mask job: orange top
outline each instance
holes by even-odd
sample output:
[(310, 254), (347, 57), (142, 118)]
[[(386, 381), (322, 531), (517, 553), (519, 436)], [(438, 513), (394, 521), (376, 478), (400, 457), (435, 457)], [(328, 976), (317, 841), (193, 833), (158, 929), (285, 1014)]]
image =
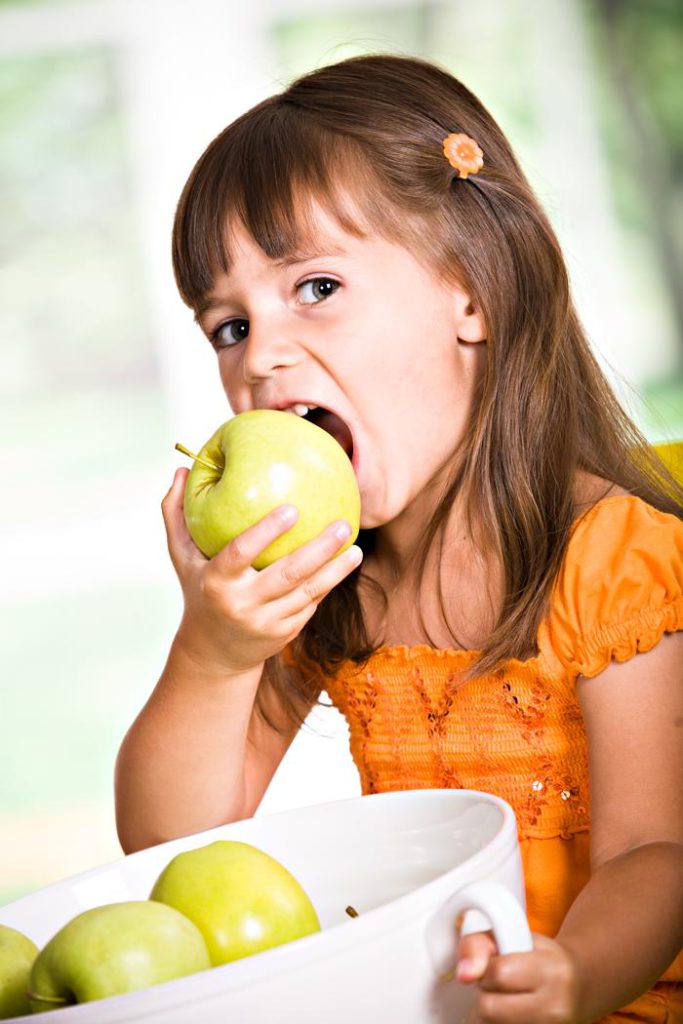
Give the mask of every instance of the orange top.
[[(683, 629), (683, 523), (632, 496), (615, 496), (601, 500), (574, 524), (548, 613), (537, 631), (537, 655), (524, 662), (512, 660), (489, 676), (457, 685), (461, 670), (472, 662), (477, 652), (417, 646), (383, 646), (361, 667), (345, 661), (333, 679), (325, 679), (325, 690), (349, 723), (351, 752), (360, 774), (363, 793), (422, 788), (466, 788), (493, 793), (509, 802), (516, 814), (526, 881), (527, 909), (531, 929), (551, 936), (557, 933), (568, 908), (589, 877), (590, 802), (587, 742), (574, 684), (579, 675), (594, 677), (613, 660), (623, 661), (654, 646), (665, 632)], [(628, 1008), (628, 1014), (611, 1014), (605, 1021), (683, 1022), (683, 954), (652, 990)]]

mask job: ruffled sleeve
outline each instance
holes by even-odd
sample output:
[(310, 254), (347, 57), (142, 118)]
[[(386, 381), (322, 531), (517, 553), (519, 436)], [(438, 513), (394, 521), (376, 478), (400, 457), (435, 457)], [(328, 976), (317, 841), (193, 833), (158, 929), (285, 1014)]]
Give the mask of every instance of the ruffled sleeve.
[(665, 633), (683, 629), (683, 522), (674, 516), (659, 511), (637, 497), (626, 495), (603, 499), (577, 521), (573, 528), (563, 565), (554, 588), (548, 615), (539, 628), (538, 643), (540, 652), (550, 664), (559, 662), (571, 675), (594, 676), (606, 668), (612, 659), (622, 662), (639, 652), (649, 651)]

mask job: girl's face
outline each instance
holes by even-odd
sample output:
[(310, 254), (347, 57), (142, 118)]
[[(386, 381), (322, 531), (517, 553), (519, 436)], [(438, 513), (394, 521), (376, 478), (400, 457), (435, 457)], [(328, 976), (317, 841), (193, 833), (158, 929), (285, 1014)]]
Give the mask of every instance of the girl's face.
[(294, 405), (320, 407), (333, 415), (312, 414), (343, 443), (351, 455), (362, 497), (362, 528), (384, 526), (399, 518), (442, 477), (470, 422), (477, 383), (485, 362), (484, 326), (463, 290), (438, 278), (403, 247), (376, 236), (358, 238), (346, 232), (320, 208), (316, 207), (315, 251), (298, 254), (279, 262), (268, 258), (239, 223), (231, 234), (232, 270), (215, 278), (213, 289), (197, 312), (197, 319), (216, 350), (224, 389), (234, 413), (263, 408), (290, 410)]

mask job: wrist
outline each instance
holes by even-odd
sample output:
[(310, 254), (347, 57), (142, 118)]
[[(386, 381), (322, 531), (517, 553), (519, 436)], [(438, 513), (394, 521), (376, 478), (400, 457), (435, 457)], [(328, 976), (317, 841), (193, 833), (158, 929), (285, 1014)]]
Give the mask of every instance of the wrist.
[(571, 1016), (572, 1024), (591, 1024), (602, 1012), (596, 1012), (596, 1008), (591, 997), (590, 970), (587, 966), (580, 947), (575, 946), (571, 939), (558, 936), (556, 940), (559, 946), (561, 946), (569, 962), (571, 977)]
[(250, 683), (259, 682), (264, 663), (243, 666), (235, 664), (223, 650), (217, 649), (215, 644), (198, 632), (182, 623), (171, 645), (169, 663), (184, 675), (189, 673), (195, 681), (199, 678), (211, 684), (229, 683), (235, 686), (240, 679)]

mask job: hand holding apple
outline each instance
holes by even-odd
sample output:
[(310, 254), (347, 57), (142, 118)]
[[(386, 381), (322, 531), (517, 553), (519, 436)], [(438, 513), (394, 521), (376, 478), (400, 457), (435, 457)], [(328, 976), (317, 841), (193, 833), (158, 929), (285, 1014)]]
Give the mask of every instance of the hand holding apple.
[[(358, 528), (359, 498), (353, 470), (342, 446), (319, 427), (286, 413), (263, 410), (234, 417), (202, 450), (197, 459), (207, 460), (224, 458), (214, 447), (229, 428), (246, 438), (244, 450), (254, 448), (268, 462), (268, 439), (277, 425), (279, 438), (310, 436), (332, 450), (341, 463), (349, 487), (340, 491), (349, 498), (348, 515), (321, 526), (336, 509), (326, 502), (318, 510), (320, 533), (304, 543), (297, 531), (297, 508), (280, 502), (283, 492), (260, 510), (264, 516), (240, 533), (235, 544), (214, 541), (219, 552), (207, 561), (190, 537), (185, 521), (195, 485), (202, 485), (196, 500), (206, 499), (195, 515), (207, 514), (210, 524), (227, 502), (230, 520), (229, 494), (229, 471), (219, 479), (219, 472), (198, 462), (192, 471), (179, 470), (162, 504), (170, 554), (183, 590), (185, 611), (173, 649), (180, 660), (207, 667), (207, 672), (221, 678), (234, 677), (261, 667), (266, 660), (282, 651), (300, 632), (325, 596), (358, 566), (363, 554), (358, 547), (349, 545)], [(246, 505), (254, 514), (253, 493), (249, 489), (252, 460), (234, 457), (246, 477)], [(259, 570), (266, 552), (276, 551), (288, 539), (294, 549)], [(274, 461), (270, 464), (275, 479), (290, 480), (288, 468)], [(281, 450), (283, 459), (290, 457), (297, 444), (291, 441)], [(208, 506), (210, 487), (216, 503)], [(266, 422), (265, 434), (254, 427)], [(199, 468), (211, 478), (199, 476)]]
[(211, 965), (205, 942), (196, 926), (173, 907), (144, 900), (109, 904), (84, 911), (69, 922), (49, 941), (36, 958), (30, 975), (30, 1002), (34, 1012), (56, 1009), (69, 1004), (87, 1002), (144, 988), (206, 969)]
[(202, 847), (179, 854), (168, 864), (155, 883), (150, 898), (171, 905), (191, 919), (202, 932), (214, 965), (227, 963), (319, 931), (320, 925), (315, 909), (302, 887), (286, 868), (271, 856), (251, 845), (235, 841), (219, 840)]
[(254, 559), (254, 567), (260, 569), (319, 535), (327, 525), (338, 519), (345, 519), (351, 526), (351, 534), (344, 547), (350, 546), (358, 535), (360, 516), (360, 498), (354, 471), (348, 455), (332, 434), (294, 413), (263, 409), (238, 414), (221, 426), (203, 447), (195, 460), (186, 484), (184, 510), (189, 533), (202, 552), (210, 559), (227, 544), (278, 506), (289, 504), (297, 507), (300, 515), (292, 528), (273, 542)]
[(31, 969), (39, 951), (34, 942), (21, 932), (6, 925), (0, 924), (0, 1020), (30, 1014), (31, 1009), (27, 994)]

